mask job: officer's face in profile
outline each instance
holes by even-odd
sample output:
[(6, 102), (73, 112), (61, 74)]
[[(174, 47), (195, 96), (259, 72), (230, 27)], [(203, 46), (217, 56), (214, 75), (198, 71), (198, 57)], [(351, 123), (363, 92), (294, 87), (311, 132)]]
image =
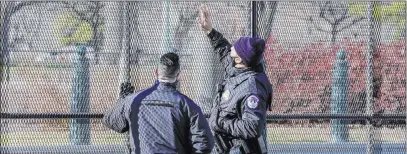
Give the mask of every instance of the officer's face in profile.
[(238, 68), (242, 68), (245, 67), (241, 58), (240, 58), (235, 50), (235, 49), (232, 45), (230, 55), (232, 57), (234, 64), (233, 63), (234, 67)]

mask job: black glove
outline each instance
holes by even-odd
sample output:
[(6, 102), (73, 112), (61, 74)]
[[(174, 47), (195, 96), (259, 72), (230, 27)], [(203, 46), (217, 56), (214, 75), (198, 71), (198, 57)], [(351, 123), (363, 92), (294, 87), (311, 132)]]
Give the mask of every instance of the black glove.
[(134, 92), (134, 88), (135, 90), (134, 86), (130, 85), (132, 84), (128, 82), (125, 82), (121, 84), (120, 89), (120, 94), (119, 94), (121, 98), (124, 98), (128, 95)]
[(220, 132), (221, 130), (221, 129), (218, 124), (220, 109), (217, 107), (213, 107), (215, 108), (212, 108), (210, 117), (208, 121), (210, 126), (212, 130), (212, 131), (216, 132)]

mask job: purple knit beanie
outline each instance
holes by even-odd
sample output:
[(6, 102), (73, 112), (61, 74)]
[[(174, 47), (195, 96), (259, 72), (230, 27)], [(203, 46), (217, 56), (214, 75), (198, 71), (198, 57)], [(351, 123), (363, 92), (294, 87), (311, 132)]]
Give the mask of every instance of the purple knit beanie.
[(265, 42), (263, 39), (254, 37), (242, 37), (234, 43), (234, 46), (235, 50), (239, 56), (240, 57), (242, 58), (244, 64), (246, 64), (246, 66), (252, 67), (257, 65), (261, 63), (261, 59), (263, 58), (263, 54), (265, 49)]

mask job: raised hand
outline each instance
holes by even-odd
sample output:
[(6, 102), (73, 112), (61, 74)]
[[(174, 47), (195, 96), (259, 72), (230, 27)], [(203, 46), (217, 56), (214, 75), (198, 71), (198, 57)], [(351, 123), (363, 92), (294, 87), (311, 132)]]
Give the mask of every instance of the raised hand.
[(212, 25), (209, 12), (208, 7), (205, 5), (201, 5), (199, 8), (197, 20), (199, 27), (208, 34), (209, 33), (212, 31)]

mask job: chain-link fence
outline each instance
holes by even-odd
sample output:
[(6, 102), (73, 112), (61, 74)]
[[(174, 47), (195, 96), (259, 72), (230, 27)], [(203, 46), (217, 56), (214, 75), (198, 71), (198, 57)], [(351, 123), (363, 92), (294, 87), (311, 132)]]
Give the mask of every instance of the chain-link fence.
[[(210, 10), (213, 25), (232, 43), (240, 37), (255, 35), (267, 40), (265, 58), (267, 74), (274, 88), (272, 107), (268, 120), (268, 140), (270, 153), (365, 153), (373, 150), (385, 153), (405, 153), (406, 145), (406, 34), (406, 1), (370, 2), (286, 2), (282, 1), (196, 2), (179, 1), (83, 2), (64, 2), (32, 1), (16, 2), (1, 2), (1, 59), (1, 148), (7, 153), (54, 153), (71, 151), (75, 153), (127, 153), (125, 135), (114, 133), (101, 124), (99, 116), (117, 101), (120, 83), (130, 81), (138, 90), (149, 87), (155, 80), (153, 73), (160, 55), (172, 50), (180, 55), (182, 68), (180, 90), (195, 101), (205, 112), (209, 112), (215, 93), (215, 86), (221, 79), (223, 72), (205, 34), (197, 27), (196, 20), (198, 7), (205, 3)], [(88, 116), (81, 117), (85, 112)]]

